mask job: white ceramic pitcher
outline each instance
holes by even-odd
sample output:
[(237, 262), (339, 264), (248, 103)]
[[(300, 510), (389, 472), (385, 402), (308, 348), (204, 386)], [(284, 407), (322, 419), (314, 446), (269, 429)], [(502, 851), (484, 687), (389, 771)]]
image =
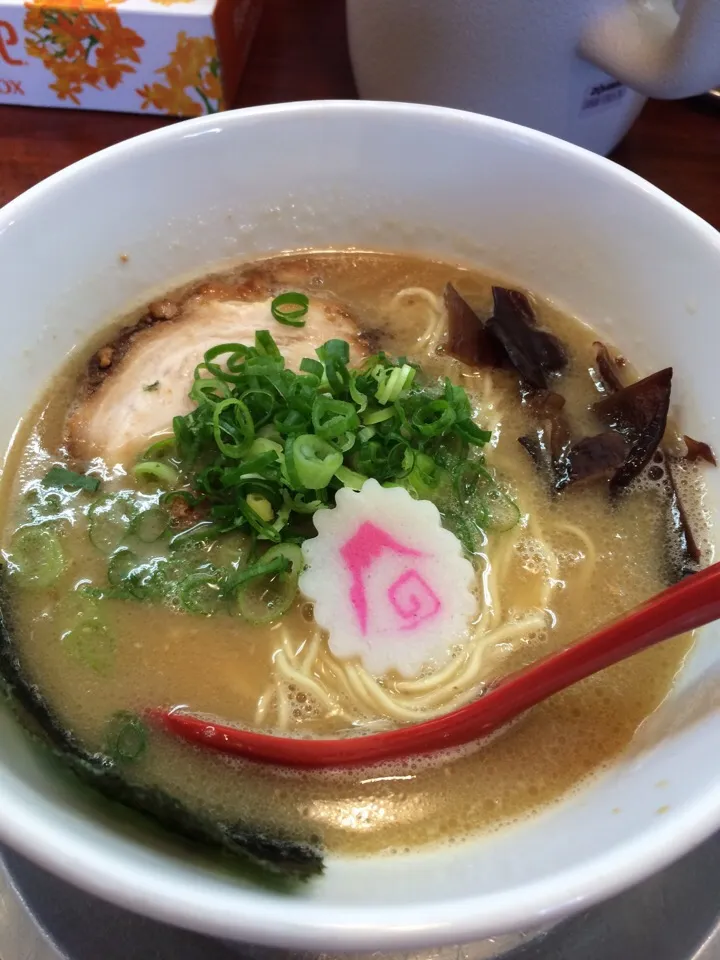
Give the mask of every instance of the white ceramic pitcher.
[(363, 98), (427, 103), (471, 110), (533, 127), (601, 153), (608, 153), (629, 129), (647, 97), (680, 98), (704, 92), (720, 82), (720, 0), (568, 0), (347, 0), (350, 49), (359, 91)]

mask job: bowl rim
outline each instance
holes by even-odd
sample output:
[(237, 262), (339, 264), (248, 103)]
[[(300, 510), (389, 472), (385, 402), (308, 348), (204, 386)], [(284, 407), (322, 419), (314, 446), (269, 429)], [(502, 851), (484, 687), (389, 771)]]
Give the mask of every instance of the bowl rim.
[[(43, 806), (26, 803), (19, 789), (15, 795), (4, 789), (0, 817), (0, 839), (22, 854), (76, 886), (126, 908), (178, 926), (258, 944), (305, 949), (384, 950), (466, 942), (545, 925), (617, 893), (665, 867), (711, 835), (720, 825), (720, 783), (693, 801), (677, 808), (612, 852), (596, 856), (555, 876), (516, 887), (512, 892), (484, 894), (404, 905), (352, 907), (316, 902), (303, 897), (278, 899), (277, 894), (241, 886), (221, 897), (202, 895), (202, 883), (152, 881), (153, 872), (138, 870), (136, 861), (104, 849), (91, 837), (74, 835), (66, 816), (49, 820)], [(395, 115), (415, 118), (420, 122), (466, 125), (485, 128), (500, 136), (538, 147), (600, 172), (608, 179), (642, 192), (667, 210), (682, 228), (716, 249), (720, 265), (720, 234), (705, 221), (644, 179), (611, 161), (559, 139), (498, 119), (444, 107), (378, 101), (318, 100), (249, 107), (172, 124), (112, 145), (50, 176), (0, 208), (0, 234), (53, 190), (69, 185), (89, 171), (117, 163), (144, 150), (221, 128), (288, 116), (340, 113), (355, 116)], [(54, 801), (44, 798), (44, 807), (54, 808)]]

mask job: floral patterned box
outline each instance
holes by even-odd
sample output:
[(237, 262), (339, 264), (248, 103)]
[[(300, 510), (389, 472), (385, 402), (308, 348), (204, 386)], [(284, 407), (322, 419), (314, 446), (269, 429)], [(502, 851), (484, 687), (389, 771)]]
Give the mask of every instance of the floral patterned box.
[(0, 0), (0, 103), (189, 116), (215, 112), (231, 104), (245, 63), (264, 0)]

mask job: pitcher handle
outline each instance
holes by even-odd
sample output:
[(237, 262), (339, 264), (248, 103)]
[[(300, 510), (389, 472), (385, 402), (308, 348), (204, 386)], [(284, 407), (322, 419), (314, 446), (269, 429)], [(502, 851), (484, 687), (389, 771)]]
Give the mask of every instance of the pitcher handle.
[(720, 0), (685, 0), (680, 15), (671, 0), (622, 0), (619, 4), (586, 27), (580, 46), (581, 55), (624, 83), (649, 97), (672, 99), (697, 95), (709, 90), (720, 82)]

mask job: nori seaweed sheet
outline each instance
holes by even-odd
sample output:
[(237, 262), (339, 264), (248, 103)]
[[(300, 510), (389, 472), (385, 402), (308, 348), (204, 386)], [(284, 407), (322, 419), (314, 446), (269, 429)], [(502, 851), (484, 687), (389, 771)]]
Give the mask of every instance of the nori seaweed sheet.
[(24, 715), (39, 729), (46, 744), (82, 782), (89, 785), (110, 800), (144, 816), (171, 833), (193, 843), (230, 857), (234, 868), (239, 867), (247, 877), (283, 890), (323, 872), (324, 863), (320, 851), (313, 845), (267, 834), (251, 825), (240, 822), (217, 821), (188, 808), (184, 803), (163, 789), (130, 783), (113, 760), (104, 754), (89, 752), (71, 732), (64, 728), (36, 685), (25, 676), (12, 636), (7, 586), (4, 580), (4, 570), (0, 567), (0, 678), (4, 691), (20, 717)]

